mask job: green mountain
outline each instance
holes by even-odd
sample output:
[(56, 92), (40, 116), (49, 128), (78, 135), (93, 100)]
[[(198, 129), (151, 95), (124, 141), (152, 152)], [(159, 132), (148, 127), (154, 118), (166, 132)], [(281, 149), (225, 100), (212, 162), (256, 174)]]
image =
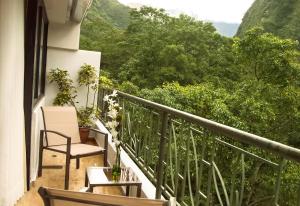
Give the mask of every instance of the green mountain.
[(242, 23), (238, 29), (237, 36), (244, 36), (245, 32), (253, 27), (257, 26), (261, 26), (267, 31), (284, 38), (289, 38), (296, 39), (300, 41), (300, 0), (256, 0), (251, 7), (247, 12), (244, 17)]
[(97, 51), (101, 51), (102, 53), (101, 63), (102, 67), (113, 67), (114, 59), (119, 58), (117, 55), (118, 48), (115, 42), (119, 42), (122, 37), (123, 32), (127, 27), (129, 23), (129, 18), (130, 8), (120, 3), (116, 0), (94, 0), (91, 7), (88, 11), (87, 15), (82, 23), (81, 29), (80, 42), (80, 49)]
[(91, 7), (88, 11), (87, 17), (88, 19), (98, 17), (98, 18), (102, 18), (104, 20), (108, 23), (117, 28), (124, 29), (128, 26), (130, 17), (129, 13), (131, 9), (128, 7), (120, 3), (116, 0), (94, 0)]

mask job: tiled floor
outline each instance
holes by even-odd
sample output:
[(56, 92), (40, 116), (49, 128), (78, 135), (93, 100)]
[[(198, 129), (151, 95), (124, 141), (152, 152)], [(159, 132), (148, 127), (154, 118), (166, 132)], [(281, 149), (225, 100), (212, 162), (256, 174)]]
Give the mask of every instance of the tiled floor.
[[(36, 181), (32, 183), (30, 191), (26, 192), (24, 196), (19, 200), (16, 206), (42, 206), (43, 204), (41, 199), (37, 192), (38, 188), (42, 186), (63, 189), (64, 187), (64, 177), (65, 167), (62, 169), (43, 169), (43, 173), (42, 177), (37, 179)], [(80, 188), (84, 187), (85, 168), (88, 166), (103, 166), (103, 157), (98, 155), (98, 156), (89, 157), (81, 158), (80, 163), (80, 169), (77, 170), (75, 167), (75, 159), (71, 160), (70, 175), (70, 183), (69, 190), (79, 191)], [(44, 154), (43, 165), (65, 165), (65, 155), (46, 150), (44, 150)], [(99, 187), (94, 189), (94, 193), (122, 195), (121, 189), (118, 187)]]

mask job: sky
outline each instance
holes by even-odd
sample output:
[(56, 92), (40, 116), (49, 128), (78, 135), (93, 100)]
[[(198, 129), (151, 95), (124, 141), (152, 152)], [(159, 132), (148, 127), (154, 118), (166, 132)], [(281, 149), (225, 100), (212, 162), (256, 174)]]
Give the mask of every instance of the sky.
[(241, 23), (243, 17), (245, 13), (254, 1), (255, 0), (117, 0), (126, 5), (132, 3), (136, 3), (140, 4), (154, 7), (159, 8), (163, 8), (168, 11), (184, 13), (194, 17), (201, 20), (217, 21), (231, 23)]

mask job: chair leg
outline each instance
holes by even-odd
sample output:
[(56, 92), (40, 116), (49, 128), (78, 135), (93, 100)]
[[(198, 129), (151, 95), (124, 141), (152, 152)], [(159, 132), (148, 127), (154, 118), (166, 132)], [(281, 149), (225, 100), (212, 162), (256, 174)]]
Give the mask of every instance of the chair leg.
[(38, 177), (41, 177), (42, 175), (42, 170), (43, 154), (43, 136), (44, 134), (41, 130), (40, 135), (40, 140), (39, 153), (39, 157), (38, 172)]
[(42, 175), (42, 169), (43, 155), (43, 148), (40, 148), (39, 154), (39, 158), (38, 173), (38, 177), (41, 177)]
[(105, 150), (104, 155), (104, 166), (107, 167), (108, 165), (107, 154), (107, 150)]
[(80, 158), (76, 158), (76, 169), (79, 169), (80, 167)]
[(66, 161), (65, 176), (65, 185), (64, 189), (67, 190), (69, 189), (69, 183), (70, 167), (70, 154), (67, 153), (66, 156)]

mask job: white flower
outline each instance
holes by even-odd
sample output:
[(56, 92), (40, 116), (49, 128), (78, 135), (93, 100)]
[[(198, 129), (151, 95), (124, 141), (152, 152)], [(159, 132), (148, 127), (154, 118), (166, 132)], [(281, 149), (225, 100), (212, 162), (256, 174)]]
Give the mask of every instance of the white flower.
[(117, 121), (113, 120), (114, 121), (110, 121), (106, 123), (106, 126), (111, 129), (116, 129), (116, 127), (117, 127), (119, 123)]
[(110, 130), (112, 131), (110, 131), (113, 138), (117, 138), (118, 133), (115, 129), (114, 127), (113, 129)]
[(118, 114), (118, 111), (117, 110), (113, 108), (113, 109), (110, 110), (107, 114), (107, 115), (113, 119), (116, 119)]
[(115, 104), (115, 101), (111, 99), (108, 99), (108, 103), (110, 106)]
[(115, 89), (111, 95), (113, 97), (117, 97), (117, 91)]
[(105, 95), (103, 99), (106, 103), (109, 99), (109, 95)]
[(118, 147), (121, 143), (119, 140), (116, 140), (114, 141), (116, 146)]

